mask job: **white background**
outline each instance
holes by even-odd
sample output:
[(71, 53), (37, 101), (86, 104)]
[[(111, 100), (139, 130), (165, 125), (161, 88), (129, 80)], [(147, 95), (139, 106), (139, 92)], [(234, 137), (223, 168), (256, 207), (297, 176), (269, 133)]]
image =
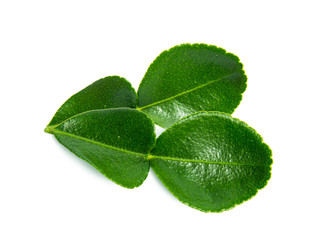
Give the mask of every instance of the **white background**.
[[(31, 0), (23, 1), (5, 0), (0, 2), (0, 91), (1, 116), (0, 205), (0, 239), (48, 239), (220, 239), (313, 239), (312, 228), (312, 172), (313, 168), (312, 145), (312, 74), (313, 50), (312, 25), (313, 21), (311, 1), (239, 1), (135, 1), (65, 1), (37, 1)], [(119, 75), (129, 80), (136, 90), (149, 64), (163, 51), (181, 43), (204, 43), (216, 45), (239, 56), (248, 77), (248, 86), (241, 103), (233, 115), (244, 121), (257, 130), (272, 149), (274, 161), (271, 180), (255, 197), (231, 210), (220, 213), (202, 213), (183, 204), (171, 195), (151, 171), (143, 185), (133, 190), (123, 188), (111, 182), (89, 165), (73, 155), (56, 141), (53, 136), (42, 131), (62, 103), (73, 94), (100, 78), (111, 75)]]

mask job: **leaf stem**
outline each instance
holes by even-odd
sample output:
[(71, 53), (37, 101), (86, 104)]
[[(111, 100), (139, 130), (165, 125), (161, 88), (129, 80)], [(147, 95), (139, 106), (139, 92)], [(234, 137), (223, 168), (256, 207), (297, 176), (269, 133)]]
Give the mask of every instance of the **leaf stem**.
[(44, 130), (44, 132), (51, 134), (53, 134), (53, 128), (51, 126), (47, 126)]

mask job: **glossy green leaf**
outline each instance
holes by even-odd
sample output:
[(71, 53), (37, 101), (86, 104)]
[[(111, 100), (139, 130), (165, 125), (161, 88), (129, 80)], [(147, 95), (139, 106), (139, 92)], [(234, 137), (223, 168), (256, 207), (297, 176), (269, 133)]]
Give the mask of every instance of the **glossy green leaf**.
[(232, 113), (241, 101), (242, 95), (246, 88), (246, 76), (238, 57), (218, 47), (204, 44), (182, 44), (161, 53), (149, 67), (138, 89), (138, 109), (146, 113), (152, 118), (154, 122), (162, 127), (167, 128), (182, 118), (193, 113), (201, 111), (218, 111), (228, 113)]
[(134, 109), (120, 108), (119, 109), (93, 110), (76, 115), (58, 125), (52, 127), (48, 127), (50, 132), (54, 134), (58, 141), (79, 157), (85, 160), (110, 179), (116, 183), (127, 188), (133, 188), (139, 186), (146, 179), (149, 169), (148, 154), (155, 143), (155, 137), (154, 126), (151, 120), (144, 114)]
[(219, 212), (233, 207), (239, 204), (255, 195), (257, 191), (265, 186), (270, 177), (271, 166), (272, 162), (270, 149), (263, 141), (260, 135), (246, 124), (234, 118), (227, 114), (214, 112), (202, 112), (188, 116), (175, 124), (160, 135), (157, 140), (156, 144), (149, 157), (152, 169), (170, 191), (182, 202), (192, 207), (205, 212)]
[(67, 100), (58, 110), (52, 119), (48, 126), (56, 125), (73, 116), (86, 111), (98, 109), (106, 109), (111, 108), (124, 107), (135, 108), (137, 96), (135, 91), (127, 80), (118, 76), (110, 76), (105, 78), (100, 79), (74, 95)]

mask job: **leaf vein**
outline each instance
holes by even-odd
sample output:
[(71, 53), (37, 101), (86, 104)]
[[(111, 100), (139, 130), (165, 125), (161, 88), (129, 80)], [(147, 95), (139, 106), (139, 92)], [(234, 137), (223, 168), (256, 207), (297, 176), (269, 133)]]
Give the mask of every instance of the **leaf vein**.
[(188, 90), (184, 92), (178, 94), (161, 100), (147, 105), (142, 107), (137, 108), (137, 110), (141, 110), (147, 108), (163, 103), (179, 97), (183, 95), (187, 94), (202, 88), (219, 81), (221, 81), (225, 78), (230, 76), (238, 72), (234, 72), (232, 73), (217, 79), (215, 79), (204, 84), (198, 86), (194, 88)]
[(116, 147), (102, 143), (83, 137), (72, 134), (65, 132), (54, 129), (53, 128), (53, 133), (61, 134), (64, 135), (79, 139), (96, 145), (111, 149), (125, 153), (126, 153), (139, 156), (142, 157), (148, 158), (148, 154), (145, 154), (132, 151)]
[(163, 160), (174, 161), (189, 162), (210, 164), (227, 165), (247, 166), (258, 166), (263, 167), (267, 165), (256, 164), (248, 163), (228, 162), (222, 162), (210, 161), (194, 159), (188, 159), (172, 157), (159, 156), (153, 155), (149, 155), (148, 159), (150, 160), (154, 158), (158, 158)]

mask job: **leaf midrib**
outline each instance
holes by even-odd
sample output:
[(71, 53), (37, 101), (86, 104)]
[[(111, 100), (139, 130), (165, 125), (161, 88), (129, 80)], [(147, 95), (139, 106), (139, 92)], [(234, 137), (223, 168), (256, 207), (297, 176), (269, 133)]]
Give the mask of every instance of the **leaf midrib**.
[(148, 158), (149, 155), (147, 154), (136, 152), (120, 148), (109, 145), (92, 140), (84, 137), (79, 136), (65, 132), (54, 129), (51, 131), (54, 133), (65, 135), (68, 136), (81, 140), (94, 144), (100, 146), (111, 149), (122, 152), (127, 153), (132, 155), (136, 155), (141, 157)]
[(147, 105), (142, 107), (137, 107), (137, 110), (140, 110), (151, 107), (155, 105), (157, 105), (171, 100), (181, 96), (192, 92), (207, 86), (216, 82), (221, 81), (225, 78), (230, 76), (236, 73), (239, 73), (236, 71), (232, 73), (224, 76), (217, 79), (212, 80), (204, 84), (198, 86), (194, 88), (187, 90), (189, 91), (182, 92), (178, 94), (161, 100)]
[(221, 162), (211, 161), (192, 159), (178, 158), (174, 157), (170, 157), (151, 155), (151, 153), (148, 157), (148, 160), (155, 159), (153, 158), (158, 158), (162, 160), (175, 161), (185, 162), (196, 163), (214, 164), (221, 165), (229, 165), (244, 166), (248, 166), (263, 167), (267, 165), (265, 165), (248, 163), (229, 162)]

